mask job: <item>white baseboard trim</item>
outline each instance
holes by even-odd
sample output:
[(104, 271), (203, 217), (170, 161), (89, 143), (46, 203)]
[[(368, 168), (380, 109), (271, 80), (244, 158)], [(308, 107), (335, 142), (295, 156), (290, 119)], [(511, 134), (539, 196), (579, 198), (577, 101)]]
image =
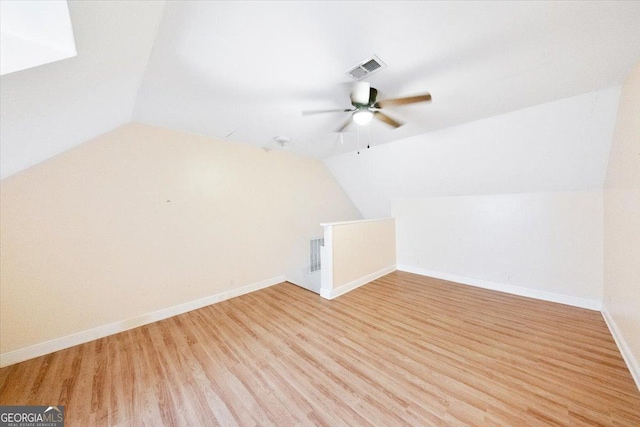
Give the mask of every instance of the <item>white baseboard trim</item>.
[(438, 272), (405, 265), (398, 265), (398, 270), (402, 271), (449, 281), (481, 288), (527, 297), (583, 308), (596, 311), (600, 311), (602, 305), (601, 301), (538, 290), (483, 280), (454, 275), (447, 273)]
[(286, 280), (284, 275), (275, 277), (192, 301), (180, 304), (129, 319), (112, 323), (88, 330), (0, 354), (0, 368), (78, 345), (168, 318), (191, 311), (283, 282)]
[(601, 312), (606, 323), (614, 339), (632, 376), (639, 390), (640, 390), (640, 365), (637, 359), (632, 355), (631, 351), (613, 318), (603, 303)]
[(396, 265), (392, 265), (384, 268), (375, 272), (362, 277), (346, 284), (330, 290), (328, 289), (321, 289), (320, 292), (321, 297), (328, 299), (333, 299), (357, 288), (372, 281), (392, 272), (396, 270)]

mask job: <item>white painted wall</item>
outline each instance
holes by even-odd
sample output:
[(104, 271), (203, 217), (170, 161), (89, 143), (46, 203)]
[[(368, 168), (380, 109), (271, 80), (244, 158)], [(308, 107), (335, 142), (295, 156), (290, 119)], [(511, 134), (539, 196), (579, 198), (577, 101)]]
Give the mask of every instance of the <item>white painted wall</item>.
[(397, 223), (398, 268), (436, 277), (579, 305), (597, 309), (602, 299), (603, 285), (603, 211), (601, 190), (590, 191), (439, 197), (394, 201), (392, 211)]
[[(112, 333), (158, 319), (157, 312), (175, 314), (180, 307), (195, 308), (193, 302), (214, 300), (267, 281), (280, 280), (309, 269), (309, 240), (322, 234), (321, 222), (361, 219), (360, 214), (319, 160), (278, 152), (268, 152), (246, 144), (224, 142), (206, 137), (133, 123), (124, 126), (0, 182), (0, 294), (0, 353), (36, 355), (41, 348), (53, 350), (47, 343), (76, 344), (81, 337), (95, 338), (105, 331)], [(20, 353), (34, 345), (36, 350)]]
[(640, 388), (640, 63), (638, 63), (622, 88), (617, 124), (612, 146), (604, 192), (604, 312), (620, 348), (639, 388)]
[(611, 88), (553, 102), (413, 137), (363, 150), (359, 156), (354, 152), (330, 158), (324, 161), (366, 219), (389, 216), (392, 200), (449, 195), (466, 195), (586, 190), (601, 189), (604, 181), (610, 145), (616, 118), (619, 88)]

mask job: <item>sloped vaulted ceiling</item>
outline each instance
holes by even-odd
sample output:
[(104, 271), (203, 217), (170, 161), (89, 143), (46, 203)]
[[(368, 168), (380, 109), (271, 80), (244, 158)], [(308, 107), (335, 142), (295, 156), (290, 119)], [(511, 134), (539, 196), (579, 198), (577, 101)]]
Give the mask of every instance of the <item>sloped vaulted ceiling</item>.
[(302, 117), (301, 110), (350, 108), (348, 93), (354, 81), (344, 72), (374, 53), (388, 66), (368, 79), (379, 91), (379, 99), (431, 92), (434, 102), (390, 109), (388, 114), (408, 123), (395, 131), (375, 120), (369, 128), (374, 144), (384, 143), (600, 89), (620, 85), (640, 54), (640, 2), (449, 2), (355, 1), (247, 2), (169, 2), (138, 99), (133, 118), (143, 122), (200, 133), (262, 146), (278, 135), (288, 136), (293, 142), (286, 150), (324, 158), (356, 149), (355, 127), (345, 134), (342, 146), (335, 131), (349, 116), (347, 112)]
[(430, 91), (434, 100), (432, 104), (400, 107), (389, 114), (408, 123), (396, 131), (374, 122), (370, 128), (370, 140), (377, 145), (564, 98), (620, 85), (640, 53), (640, 2), (404, 2), (400, 1), (314, 2), (173, 1), (168, 3), (148, 1), (69, 1), (78, 57), (1, 77), (2, 91), (2, 177), (7, 176), (129, 121), (137, 121), (277, 149), (271, 138), (280, 135), (290, 137), (293, 143), (283, 149), (324, 159), (356, 149), (356, 131), (346, 132), (343, 146), (334, 130), (347, 118), (342, 113), (303, 117), (301, 110), (349, 107), (348, 96), (352, 81), (344, 71), (374, 53), (389, 66), (368, 79), (380, 92), (380, 98), (401, 96)]
[(360, 154), (347, 153), (329, 158), (324, 161), (366, 219), (391, 215), (394, 200), (446, 196), (598, 190), (603, 187), (618, 107), (619, 88), (610, 88), (592, 92), (404, 139), (362, 150)]
[(153, 45), (164, 4), (160, 2), (144, 1), (69, 1), (69, 7), (78, 55), (72, 58), (2, 76), (0, 80), (0, 148), (2, 177), (6, 177), (130, 121), (138, 89)]

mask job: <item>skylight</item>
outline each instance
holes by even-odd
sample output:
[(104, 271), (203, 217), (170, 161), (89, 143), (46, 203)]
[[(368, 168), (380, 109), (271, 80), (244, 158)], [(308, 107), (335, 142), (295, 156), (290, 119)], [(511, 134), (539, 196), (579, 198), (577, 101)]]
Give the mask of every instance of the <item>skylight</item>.
[(67, 1), (63, 0), (28, 1), (2, 0), (0, 6), (0, 74), (3, 75), (49, 63), (72, 57), (77, 55)]

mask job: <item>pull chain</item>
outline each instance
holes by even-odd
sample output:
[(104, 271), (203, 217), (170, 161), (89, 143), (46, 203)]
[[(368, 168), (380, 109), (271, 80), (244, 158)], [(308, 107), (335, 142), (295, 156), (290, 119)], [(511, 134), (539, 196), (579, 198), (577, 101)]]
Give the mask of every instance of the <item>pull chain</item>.
[(370, 147), (370, 125), (368, 125), (367, 128), (367, 149), (371, 148)]

